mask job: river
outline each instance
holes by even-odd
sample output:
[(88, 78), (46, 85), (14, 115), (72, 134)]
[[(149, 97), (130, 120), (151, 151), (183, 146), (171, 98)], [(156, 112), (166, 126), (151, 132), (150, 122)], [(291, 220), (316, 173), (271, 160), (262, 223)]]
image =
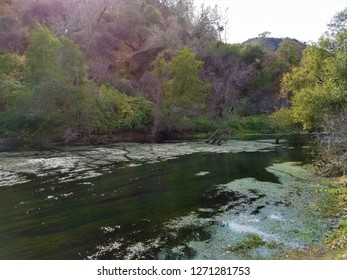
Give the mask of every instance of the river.
[(309, 157), (309, 150), (304, 147), (288, 147), (286, 141), (276, 146), (272, 140), (246, 141), (231, 140), (220, 146), (214, 146), (200, 142), (188, 142), (157, 144), (120, 144), (98, 147), (79, 147), (61, 148), (50, 151), (0, 152), (0, 259), (255, 259), (280, 258), (287, 249), (302, 249), (312, 244), (322, 242), (329, 230), (329, 221), (323, 218), (318, 206), (323, 199), (316, 188), (323, 188), (321, 180), (301, 166)]

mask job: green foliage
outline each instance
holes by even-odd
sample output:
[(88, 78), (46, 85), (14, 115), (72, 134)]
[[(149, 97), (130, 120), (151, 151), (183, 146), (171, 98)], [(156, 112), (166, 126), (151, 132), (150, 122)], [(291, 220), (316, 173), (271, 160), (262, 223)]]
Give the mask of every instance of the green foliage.
[(246, 63), (255, 63), (259, 62), (264, 55), (264, 53), (260, 46), (255, 45), (241, 44), (219, 44), (218, 47), (213, 50), (213, 54), (218, 57), (222, 57), (222, 58), (230, 56), (233, 57), (238, 58)]
[(7, 55), (0, 55), (0, 73), (8, 76), (12, 75), (15, 69), (16, 67), (17, 69), (17, 64), (18, 64), (14, 57), (9, 54), (5, 54)]
[(48, 80), (57, 80), (57, 82), (62, 82), (73, 85), (81, 85), (87, 78), (87, 68), (85, 59), (79, 47), (70, 39), (64, 36), (58, 38), (46, 27), (39, 25), (37, 25), (33, 31), (27, 51), (27, 81), (32, 84), (35, 85)]
[(188, 47), (176, 52), (176, 56), (167, 64), (167, 66), (172, 76), (172, 78), (166, 81), (165, 85), (164, 106), (166, 115), (171, 119), (176, 121), (184, 117), (192, 114), (192, 111), (199, 111), (205, 107), (206, 92), (209, 85), (203, 82), (199, 79), (199, 72), (202, 67), (203, 62), (196, 59), (195, 54)]
[[(219, 117), (224, 108), (234, 107), (234, 112), (241, 116), (248, 116), (261, 112), (270, 112), (277, 103), (278, 81), (281, 74), (281, 57), (287, 66), (295, 64), (295, 51), (289, 43), (280, 47), (277, 53), (267, 53), (258, 45), (236, 44), (222, 44), (217, 38), (222, 29), (217, 9), (203, 8), (198, 13), (194, 13), (192, 1), (156, 1), (136, 0), (126, 1), (110, 0), (98, 4), (94, 1), (83, 1), (76, 5), (70, 1), (59, 1), (51, 0), (39, 1), (29, 0), (20, 10), (18, 5), (7, 5), (0, 13), (1, 36), (0, 52), (13, 52), (11, 55), (0, 56), (0, 114), (9, 121), (13, 116), (14, 130), (34, 135), (64, 134), (67, 130), (77, 132), (84, 136), (94, 132), (112, 132), (131, 129), (141, 129), (152, 124), (159, 133), (174, 132), (178, 130), (211, 131), (216, 127), (215, 120), (209, 119), (208, 115)], [(153, 102), (125, 95), (126, 90), (119, 85), (125, 74), (134, 95), (140, 89), (144, 90), (141, 94)], [(336, 77), (347, 76), (343, 51), (333, 65)], [(20, 126), (19, 115), (30, 120), (35, 119), (36, 125)], [(344, 38), (340, 36), (330, 45), (342, 50)], [(146, 53), (151, 54), (139, 62), (129, 58)], [(257, 130), (261, 124), (247, 124), (250, 130)], [(151, 62), (164, 47), (163, 55), (157, 58), (156, 64)], [(326, 55), (331, 55), (330, 49), (316, 46), (317, 50), (323, 48)], [(109, 87), (100, 85), (110, 83), (114, 88)], [(13, 55), (18, 52), (26, 56)], [(65, 32), (65, 25), (70, 27)]]
[(30, 134), (30, 133), (38, 128), (38, 122), (39, 124), (38, 116), (34, 114), (29, 114), (21, 112), (17, 112), (13, 114), (0, 114), (0, 136), (5, 137), (11, 137), (26, 136)]
[(293, 107), (292, 109), (294, 121), (296, 121), (302, 124), (305, 130), (311, 130), (318, 127), (322, 124), (325, 115), (330, 114), (341, 111), (346, 105), (347, 95), (347, 91), (343, 88), (328, 84), (323, 84), (325, 85), (320, 85), (313, 88), (305, 88), (299, 91), (294, 95), (293, 100)]
[(6, 120), (6, 125), (2, 123), (2, 133), (7, 134), (12, 132), (21, 135), (36, 137), (58, 133), (62, 133), (65, 128), (72, 127), (79, 129), (85, 129), (90, 122), (92, 102), (93, 97), (91, 91), (92, 83), (87, 83), (87, 69), (84, 57), (77, 45), (69, 39), (64, 37), (58, 38), (47, 28), (37, 24), (33, 31), (26, 55), (26, 60), (14, 56), (0, 57), (2, 61), (0, 71), (0, 87), (1, 91), (0, 98), (1, 108), (4, 112), (2, 120)]
[(328, 237), (326, 241), (328, 245), (330, 245), (332, 249), (339, 249), (346, 248), (347, 246), (347, 220), (346, 220), (339, 222), (337, 229)]
[(243, 45), (243, 47), (241, 51), (242, 59), (244, 61), (247, 63), (259, 63), (262, 58), (264, 54), (264, 52), (260, 46), (254, 45)]
[(278, 49), (276, 51), (277, 56), (278, 54), (280, 66), (283, 72), (287, 72), (291, 69), (299, 64), (300, 60), (300, 55), (302, 47), (298, 42), (288, 39), (284, 39), (280, 44)]
[(237, 57), (242, 55), (242, 49), (245, 47), (241, 44), (225, 44), (221, 43), (214, 49), (213, 50), (213, 55), (217, 56), (218, 57), (233, 56), (237, 56)]
[[(346, 64), (347, 58), (347, 44), (346, 46), (347, 30), (337, 34), (333, 39), (325, 38), (320, 41), (318, 45), (314, 46), (310, 46), (305, 49), (300, 65), (294, 68), (291, 72), (286, 74), (283, 79), (283, 91), (290, 95), (293, 95), (292, 102), (292, 113), (294, 121), (300, 123), (306, 131), (321, 128), (325, 115), (338, 113), (346, 108), (347, 104), (347, 68)], [(333, 44), (334, 48), (330, 48)]]
[(54, 35), (48, 28), (37, 24), (31, 35), (30, 43), (27, 49), (26, 55), (27, 57), (27, 78), (26, 80), (34, 85), (46, 80), (54, 78), (60, 74), (58, 70), (61, 70), (59, 66), (60, 51), (62, 47), (60, 40), (56, 37)]
[(270, 126), (277, 132), (291, 132), (295, 131), (299, 129), (299, 125), (294, 120), (293, 115), (293, 111), (289, 108), (280, 108), (280, 109), (273, 113), (270, 117)]
[(309, 46), (304, 50), (302, 58), (299, 66), (293, 68), (292, 71), (284, 75), (282, 83), (282, 90), (286, 93), (295, 93), (304, 88), (308, 88), (316, 86), (326, 82), (330, 80), (334, 75), (332, 65), (332, 54), (325, 50), (316, 46)]
[(98, 110), (98, 114), (95, 127), (98, 132), (113, 132), (121, 130), (142, 129), (152, 122), (152, 110), (153, 108), (152, 103), (140, 97), (130, 97), (109, 86), (101, 86), (99, 90), (99, 97), (97, 102)]
[(76, 44), (70, 39), (64, 36), (60, 38), (61, 46), (59, 55), (59, 63), (62, 72), (64, 76), (68, 81), (67, 82), (74, 85), (80, 85), (87, 80), (87, 66), (85, 58), (80, 49), (78, 45)]
[(347, 22), (347, 8), (344, 9), (336, 14), (328, 25), (329, 31), (334, 35), (342, 31), (346, 30)]
[(237, 136), (241, 136), (247, 134), (263, 134), (270, 133), (273, 131), (270, 127), (269, 117), (266, 115), (257, 115), (253, 116), (241, 117), (234, 115), (230, 121), (228, 122), (228, 126), (231, 130), (233, 134)]
[(219, 121), (214, 119), (209, 116), (205, 115), (201, 115), (195, 117), (185, 118), (183, 121), (184, 126), (188, 129), (196, 133), (211, 133), (215, 131), (219, 126)]
[(22, 90), (23, 86), (21, 82), (24, 68), (23, 65), (24, 64), (21, 58), (17, 56), (13, 55), (0, 55), (0, 112), (8, 110), (12, 99), (15, 93)]
[(78, 46), (71, 40), (63, 36), (58, 38), (47, 28), (37, 24), (34, 30), (27, 51), (27, 82), (31, 86), (33, 95), (32, 104), (32, 110), (37, 112), (40, 116), (41, 124), (37, 133), (42, 134), (52, 133), (52, 131), (72, 127), (75, 129), (84, 129), (89, 126), (91, 116), (92, 96), (91, 90), (93, 87), (92, 83), (87, 83), (87, 68), (85, 59)]
[(207, 88), (207, 84), (202, 82), (199, 78), (199, 72), (203, 65), (203, 62), (196, 59), (195, 55), (190, 48), (185, 48), (177, 52), (176, 56), (170, 61), (168, 65), (173, 77), (167, 82), (166, 87), (165, 101), (167, 107), (175, 107), (182, 112), (194, 106), (202, 109), (205, 105), (204, 99)]

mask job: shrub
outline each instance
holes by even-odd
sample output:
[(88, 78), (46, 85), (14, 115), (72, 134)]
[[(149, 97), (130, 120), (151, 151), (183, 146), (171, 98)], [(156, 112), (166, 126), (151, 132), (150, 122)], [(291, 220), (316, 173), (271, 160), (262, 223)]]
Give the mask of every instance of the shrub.
[(272, 131), (269, 124), (269, 117), (266, 115), (256, 115), (254, 116), (249, 116), (245, 117), (233, 116), (231, 120), (228, 122), (228, 126), (235, 135), (240, 134), (256, 134), (263, 133), (261, 134), (270, 133)]
[(128, 96), (109, 86), (100, 86), (99, 97), (97, 102), (98, 110), (95, 127), (98, 132), (112, 132), (121, 130), (142, 129), (152, 122), (152, 111), (153, 107), (151, 102), (141, 97), (132, 97)]
[(270, 127), (274, 129), (275, 131), (280, 132), (289, 132), (294, 131), (299, 129), (299, 124), (298, 124), (294, 121), (293, 114), (292, 110), (287, 108), (282, 108), (270, 115)]
[(183, 121), (183, 125), (188, 129), (196, 133), (203, 133), (205, 132), (210, 133), (216, 130), (219, 126), (219, 125), (218, 121), (210, 117), (205, 115), (200, 115), (202, 116), (198, 116), (190, 118), (185, 118)]

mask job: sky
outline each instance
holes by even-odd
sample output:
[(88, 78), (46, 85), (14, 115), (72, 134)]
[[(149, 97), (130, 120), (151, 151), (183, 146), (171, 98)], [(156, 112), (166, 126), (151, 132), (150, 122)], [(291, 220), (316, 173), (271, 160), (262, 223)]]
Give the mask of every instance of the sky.
[(218, 5), (221, 15), (227, 15), (228, 22), (227, 27), (227, 43), (241, 43), (250, 38), (258, 37), (259, 33), (270, 32), (269, 37), (277, 37), (281, 38), (288, 37), (297, 39), (303, 42), (316, 42), (327, 29), (327, 25), (335, 14), (347, 7), (347, 0), (194, 0), (196, 6), (200, 7), (201, 3), (211, 6)]

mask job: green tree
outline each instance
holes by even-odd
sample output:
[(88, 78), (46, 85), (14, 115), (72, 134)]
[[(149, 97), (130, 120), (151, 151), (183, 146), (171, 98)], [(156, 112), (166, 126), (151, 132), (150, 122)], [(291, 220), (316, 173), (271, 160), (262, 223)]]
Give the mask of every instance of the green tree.
[(305, 130), (312, 130), (318, 128), (320, 128), (324, 120), (325, 116), (336, 112), (340, 112), (346, 105), (347, 96), (345, 87), (340, 87), (333, 83), (327, 83), (329, 84), (324, 84), (311, 88), (304, 88), (296, 92), (297, 93), (293, 96), (292, 105), (292, 114), (293, 120), (301, 124)]
[(34, 85), (47, 80), (48, 79), (53, 79), (59, 76), (61, 69), (61, 65), (59, 60), (60, 56), (59, 56), (62, 45), (60, 41), (48, 28), (41, 25), (36, 25), (31, 35), (30, 42), (27, 49), (26, 53), (27, 61), (27, 74), (26, 81)]
[(347, 95), (347, 50), (346, 45), (347, 31), (341, 31), (332, 38), (322, 38), (316, 45), (307, 47), (303, 52), (303, 56), (299, 65), (293, 68), (291, 72), (285, 74), (282, 83), (282, 90), (290, 96), (292, 96), (292, 104), (291, 113), (294, 121), (300, 123), (306, 131), (320, 128), (326, 115), (339, 112), (346, 107)]
[(91, 92), (93, 88), (93, 84), (87, 81), (87, 67), (84, 57), (79, 48), (73, 41), (65, 37), (58, 38), (45, 26), (37, 25), (33, 31), (27, 51), (27, 59), (26, 80), (32, 89), (33, 98), (31, 110), (36, 112), (40, 117), (40, 124), (39, 133), (50, 133), (54, 130), (61, 130), (74, 128), (75, 130), (85, 128), (82, 124), (89, 126), (91, 116), (90, 113), (92, 104), (91, 100), (93, 96)]
[(279, 47), (276, 51), (276, 53), (279, 59), (281, 71), (283, 72), (287, 72), (291, 69), (299, 64), (301, 55), (301, 47), (299, 43), (287, 38), (288, 39), (285, 39), (281, 42)]
[(282, 82), (282, 91), (287, 94), (294, 93), (303, 88), (314, 87), (319, 84), (322, 84), (328, 81), (333, 75), (331, 65), (330, 59), (334, 55), (323, 49), (318, 46), (308, 46), (304, 51), (301, 61), (299, 66), (293, 68), (292, 71), (284, 75)]
[(199, 77), (199, 72), (203, 66), (203, 62), (198, 60), (190, 48), (185, 48), (176, 52), (176, 55), (167, 65), (172, 77), (165, 83), (164, 106), (165, 114), (171, 124), (172, 125), (180, 121), (184, 118), (191, 116), (194, 112), (197, 112), (205, 107), (207, 89), (209, 88), (208, 84), (202, 81)]
[(87, 78), (87, 67), (86, 60), (78, 45), (76, 44), (70, 39), (64, 36), (60, 38), (61, 46), (59, 53), (60, 53), (59, 58), (59, 63), (63, 73), (64, 77), (68, 79), (68, 83), (78, 86), (86, 82)]

